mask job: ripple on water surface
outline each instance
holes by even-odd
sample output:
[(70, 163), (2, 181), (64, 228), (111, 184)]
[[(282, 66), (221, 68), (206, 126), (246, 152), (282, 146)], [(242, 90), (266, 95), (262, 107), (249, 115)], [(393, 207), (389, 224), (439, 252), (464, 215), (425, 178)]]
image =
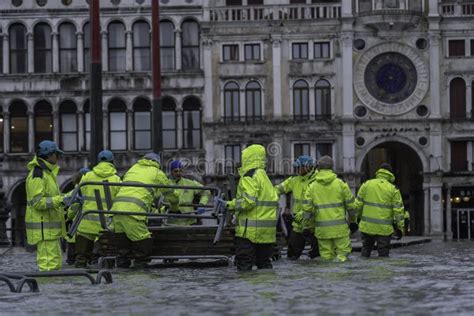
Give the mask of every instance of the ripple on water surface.
[[(474, 291), (474, 264), (473, 243), (467, 242), (454, 243), (433, 242), (426, 244), (392, 250), (392, 257), (387, 259), (372, 258), (368, 260), (361, 259), (358, 253), (354, 253), (349, 263), (324, 263), (319, 261), (301, 260), (296, 262), (281, 260), (275, 263), (273, 270), (239, 273), (233, 268), (192, 269), (186, 268), (177, 268), (150, 270), (146, 272), (126, 272), (114, 273), (114, 284), (91, 286), (84, 278), (52, 279), (39, 279), (40, 293), (10, 293), (4, 284), (0, 283), (0, 314), (17, 313), (38, 313), (42, 314), (61, 313), (98, 313), (102, 312), (179, 314), (299, 314), (303, 313), (334, 314), (383, 314), (414, 313), (423, 314), (472, 313), (474, 306), (472, 295)], [(35, 269), (34, 254), (13, 250), (0, 257), (1, 271), (31, 271)]]

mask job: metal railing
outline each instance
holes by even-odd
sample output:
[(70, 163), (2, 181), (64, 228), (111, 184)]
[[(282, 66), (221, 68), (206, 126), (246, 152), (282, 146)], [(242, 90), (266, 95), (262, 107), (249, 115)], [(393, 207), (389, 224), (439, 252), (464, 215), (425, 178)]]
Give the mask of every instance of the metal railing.
[[(213, 243), (216, 244), (219, 240), (226, 222), (227, 216), (227, 211), (225, 207), (222, 203), (215, 199), (213, 204), (208, 206), (208, 210), (212, 210), (211, 215), (199, 215), (192, 213), (184, 214), (166, 213), (144, 212), (132, 212), (125, 210), (117, 210), (111, 211), (113, 200), (110, 187), (114, 186), (123, 187), (135, 187), (149, 189), (157, 189), (194, 190), (215, 192), (214, 196), (221, 197), (221, 191), (218, 187), (198, 186), (159, 185), (151, 184), (146, 184), (135, 182), (124, 182), (120, 183), (106, 182), (83, 182), (74, 188), (71, 194), (71, 201), (75, 199), (79, 194), (81, 187), (88, 186), (102, 186), (104, 190), (105, 200), (107, 208), (104, 208), (99, 189), (94, 190), (96, 202), (99, 209), (83, 211), (80, 209), (76, 215), (68, 232), (69, 237), (74, 236), (83, 218), (90, 214), (95, 214), (99, 215), (99, 219), (101, 226), (104, 230), (111, 231), (106, 218), (107, 215), (124, 215), (141, 216), (164, 219), (173, 218), (198, 219), (211, 219), (218, 220), (218, 228), (214, 237)], [(193, 204), (184, 204), (183, 206), (196, 206)], [(157, 210), (162, 206), (158, 203)], [(68, 207), (71, 205), (65, 205)]]
[(459, 3), (448, 3), (440, 4), (439, 7), (439, 13), (444, 17), (465, 17), (474, 16), (474, 3), (471, 2), (467, 3), (461, 2), (457, 2)]
[(205, 19), (207, 16), (209, 21), (214, 22), (252, 21), (273, 20), (305, 20), (328, 19), (337, 19), (341, 17), (341, 3), (334, 3), (332, 4), (320, 4), (298, 5), (273, 5), (257, 6), (217, 7), (205, 9)]

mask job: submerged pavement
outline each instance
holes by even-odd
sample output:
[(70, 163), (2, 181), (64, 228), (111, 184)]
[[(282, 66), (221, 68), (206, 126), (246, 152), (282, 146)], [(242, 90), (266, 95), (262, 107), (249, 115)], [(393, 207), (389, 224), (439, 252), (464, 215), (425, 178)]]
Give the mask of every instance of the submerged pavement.
[[(114, 283), (93, 286), (84, 278), (70, 278), (38, 279), (40, 293), (10, 293), (5, 285), (0, 283), (0, 314), (72, 314), (99, 313), (181, 315), (196, 314), (210, 315), (221, 314), (236, 315), (247, 314), (254, 315), (299, 314), (306, 313), (326, 315), (331, 314), (433, 314), (472, 313), (474, 306), (472, 295), (474, 291), (474, 242), (448, 242), (435, 241), (414, 246), (392, 249), (390, 259), (362, 259), (359, 252), (353, 253), (349, 263), (325, 263), (318, 260), (302, 260), (294, 262), (283, 259), (274, 263), (274, 269), (240, 274), (232, 267), (200, 269), (180, 268), (159, 269), (146, 271), (113, 273)], [(34, 255), (21, 249), (14, 249), (0, 256), (0, 271), (31, 271), (35, 269)]]

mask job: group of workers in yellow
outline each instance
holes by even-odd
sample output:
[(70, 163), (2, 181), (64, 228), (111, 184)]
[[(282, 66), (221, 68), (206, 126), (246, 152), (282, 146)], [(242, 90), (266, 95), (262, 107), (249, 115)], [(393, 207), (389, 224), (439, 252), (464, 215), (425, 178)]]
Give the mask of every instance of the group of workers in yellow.
[[(255, 264), (258, 269), (272, 268), (271, 260), (276, 240), (279, 194), (292, 194), (293, 228), (289, 237), (288, 258), (295, 260), (300, 257), (307, 241), (311, 244), (310, 258), (319, 256), (326, 260), (346, 261), (351, 249), (350, 234), (360, 229), (363, 243), (362, 256), (369, 257), (375, 242), (380, 256), (388, 256), (391, 235), (401, 238), (404, 229), (405, 215), (400, 192), (393, 183), (395, 178), (389, 164), (381, 164), (375, 178), (364, 183), (355, 198), (346, 183), (336, 176), (332, 157), (322, 156), (317, 163), (309, 156), (300, 156), (293, 165), (299, 173), (274, 187), (266, 172), (266, 150), (262, 145), (254, 144), (242, 150), (240, 177), (235, 198), (229, 201), (214, 197), (235, 215), (235, 262), (239, 271), (249, 271)], [(26, 222), (27, 240), (29, 244), (37, 246), (37, 264), (40, 271), (59, 270), (62, 265), (61, 239), (65, 236), (65, 206), (70, 206), (66, 216), (71, 220), (76, 215), (77, 205), (82, 205), (82, 211), (98, 209), (94, 192), (98, 190), (105, 203), (104, 187), (100, 185), (83, 185), (79, 195), (61, 194), (56, 178), (60, 169), (57, 165), (58, 157), (63, 153), (53, 141), (44, 140), (38, 145), (35, 156), (29, 163), (26, 183), (27, 203)], [(98, 154), (98, 164), (89, 170), (83, 168), (81, 182), (137, 183), (157, 185), (202, 186), (199, 182), (183, 177), (181, 162), (176, 160), (170, 164), (170, 178), (162, 171), (160, 157), (157, 153), (147, 153), (132, 166), (121, 179), (117, 174), (112, 151), (104, 150)], [(148, 212), (160, 195), (168, 204), (171, 213), (189, 212), (203, 213), (210, 197), (208, 191), (202, 190), (121, 186), (110, 186), (113, 204), (108, 209), (119, 212)], [(111, 226), (116, 234), (119, 247), (118, 266), (139, 268), (147, 265), (152, 247), (151, 233), (148, 228), (146, 216), (114, 214)], [(81, 221), (75, 237), (75, 267), (86, 267), (92, 258), (94, 243), (102, 230), (98, 214), (87, 214)], [(179, 225), (189, 225), (195, 223), (196, 219), (168, 219), (169, 223)], [(200, 198), (196, 210), (193, 203), (196, 196)]]

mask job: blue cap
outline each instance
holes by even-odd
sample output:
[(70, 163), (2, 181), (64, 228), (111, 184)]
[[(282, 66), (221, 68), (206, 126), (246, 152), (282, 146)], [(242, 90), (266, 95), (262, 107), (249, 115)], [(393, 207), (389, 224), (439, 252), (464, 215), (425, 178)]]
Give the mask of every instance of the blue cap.
[(293, 164), (293, 167), (310, 167), (314, 166), (314, 160), (311, 156), (307, 155), (302, 155), (298, 157)]
[(170, 166), (170, 170), (178, 169), (182, 169), (182, 165), (181, 161), (177, 160), (175, 160), (171, 162)]
[(147, 153), (143, 158), (149, 160), (157, 162), (159, 164), (161, 164), (161, 158), (159, 154), (152, 152), (151, 153)]
[(54, 142), (49, 140), (44, 140), (39, 143), (36, 149), (36, 154), (39, 156), (47, 157), (55, 153), (60, 154), (64, 154), (64, 152), (63, 151), (59, 149), (58, 145)]
[(113, 162), (114, 161), (114, 157), (112, 152), (108, 150), (102, 150), (98, 155), (98, 159), (99, 163), (101, 161)]
[(86, 167), (81, 168), (79, 169), (79, 173), (82, 175), (84, 175), (90, 171), (90, 169)]

